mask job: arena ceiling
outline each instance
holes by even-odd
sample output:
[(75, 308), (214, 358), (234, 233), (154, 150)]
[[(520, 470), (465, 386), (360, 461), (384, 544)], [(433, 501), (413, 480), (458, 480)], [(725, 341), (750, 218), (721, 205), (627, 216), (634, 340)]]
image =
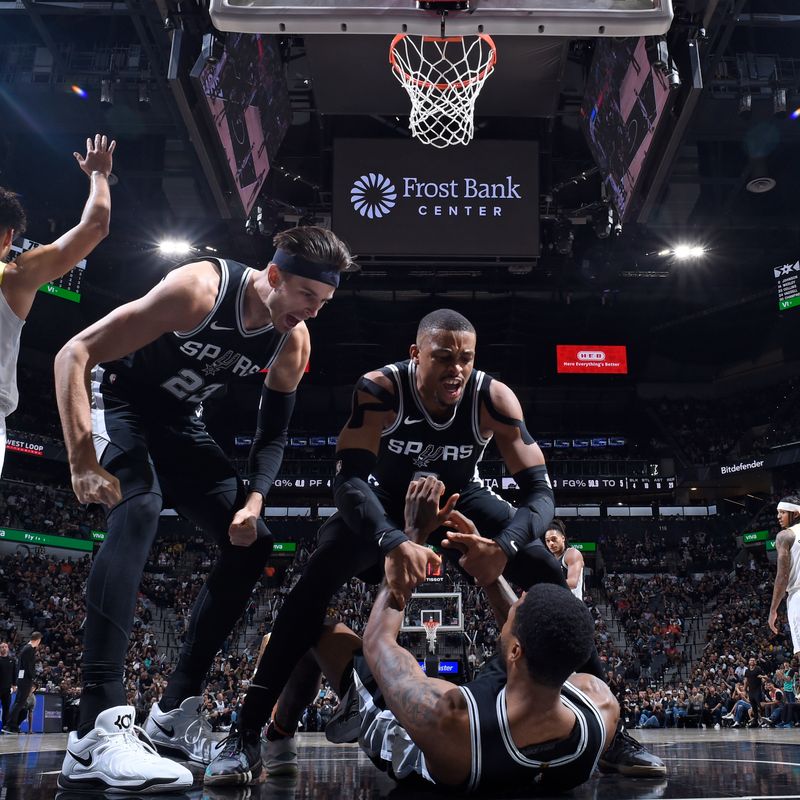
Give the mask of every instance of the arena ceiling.
[[(487, 93), (477, 135), (488, 139), (529, 138), (540, 142), (542, 253), (518, 265), (498, 259), (362, 259), (363, 271), (346, 283), (347, 311), (368, 320), (354, 327), (353, 341), (385, 342), (397, 328), (391, 308), (399, 300), (413, 301), (413, 309), (396, 311), (410, 325), (420, 306), (442, 304), (445, 296), (486, 316), (492, 342), (580, 333), (635, 340), (652, 356), (675, 357), (677, 350), (703, 364), (721, 360), (719, 343), (707, 331), (725, 331), (725, 347), (752, 359), (774, 346), (794, 357), (786, 320), (777, 320), (769, 267), (797, 259), (800, 248), (798, 189), (800, 185), (800, 121), (773, 115), (774, 89), (785, 86), (789, 110), (800, 105), (799, 15), (793, 0), (679, 0), (668, 42), (685, 80), (647, 204), (619, 236), (598, 239), (592, 222), (602, 197), (592, 158), (577, 122), (592, 41), (508, 40), (505, 54), (511, 62), (534, 58), (540, 80), (524, 83), (524, 106), (498, 81)], [(269, 248), (268, 238), (244, 234), (244, 220), (220, 220), (184, 120), (167, 79), (172, 38), (176, 29), (198, 45), (209, 24), (202, 2), (166, 0), (2, 0), (0, 23), (8, 43), (0, 57), (0, 105), (5, 123), (0, 134), (0, 183), (20, 187), (40, 239), (72, 222), (86, 190), (70, 156), (87, 132), (109, 130), (121, 141), (114, 168), (121, 181), (114, 190), (113, 236), (96, 255), (83, 309), (65, 319), (66, 329), (77, 328), (119, 299), (139, 293), (166, 266), (151, 250), (155, 239), (177, 230), (247, 261), (260, 262)], [(284, 40), (293, 121), (260, 199), (270, 218), (264, 229), (330, 216), (332, 144), (337, 137), (407, 137), (401, 95), (388, 76), (357, 90), (344, 79), (376, 42), (352, 40), (349, 62), (322, 36)], [(658, 255), (663, 248), (690, 239), (712, 248), (707, 261), (689, 266)], [(703, 91), (689, 92), (688, 41), (700, 43)], [(556, 218), (572, 220), (575, 239), (571, 254), (558, 253)], [(95, 97), (112, 64), (115, 87), (114, 105), (100, 106)], [(739, 115), (743, 65), (747, 66), (746, 87), (753, 99), (750, 118)], [(745, 185), (755, 176), (776, 178), (772, 192), (752, 194)], [(83, 101), (68, 89), (74, 82), (95, 96)], [(345, 303), (330, 324), (346, 320)], [(148, 103), (139, 103), (143, 85)]]

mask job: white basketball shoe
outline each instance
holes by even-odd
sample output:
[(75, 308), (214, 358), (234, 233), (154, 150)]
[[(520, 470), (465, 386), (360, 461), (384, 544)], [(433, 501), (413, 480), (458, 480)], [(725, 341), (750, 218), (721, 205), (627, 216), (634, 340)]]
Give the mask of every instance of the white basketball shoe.
[(183, 701), (179, 707), (169, 712), (163, 712), (157, 703), (153, 705), (144, 725), (144, 730), (162, 755), (188, 760), (206, 766), (221, 753), (221, 747), (213, 738), (212, 727), (204, 715), (200, 712), (202, 697), (194, 696)]
[(186, 790), (192, 786), (193, 776), (187, 768), (159, 755), (142, 730), (134, 725), (135, 709), (130, 706), (118, 706), (106, 710), (98, 715), (93, 729), (80, 739), (75, 731), (69, 734), (66, 753), (57, 782), (61, 789), (108, 791), (122, 793), (149, 793)]

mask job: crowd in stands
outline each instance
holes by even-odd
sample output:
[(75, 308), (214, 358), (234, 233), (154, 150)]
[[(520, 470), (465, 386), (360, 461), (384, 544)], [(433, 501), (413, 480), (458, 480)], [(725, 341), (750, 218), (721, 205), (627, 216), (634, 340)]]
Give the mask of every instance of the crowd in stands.
[[(776, 724), (793, 723), (797, 712), (786, 686), (794, 680), (798, 665), (792, 662), (788, 634), (774, 638), (765, 625), (775, 568), (755, 561), (732, 567), (734, 550), (731, 529), (708, 520), (650, 522), (638, 541), (632, 531), (635, 521), (608, 527), (599, 545), (608, 573), (600, 586), (591, 587), (584, 597), (594, 615), (599, 656), (630, 725), (667, 726), (698, 721), (707, 724), (747, 723), (748, 710), (740, 679), (745, 662), (754, 654), (768, 674), (767, 698), (777, 706)], [(17, 553), (0, 556), (0, 594), (4, 595), (0, 634), (15, 649), (25, 643), (19, 628), (43, 630), (45, 638), (38, 652), (40, 687), (61, 692), (69, 708), (79, 696), (80, 623), (84, 614), (83, 588), (91, 560), (57, 560), (35, 547), (19, 547)], [(129, 697), (142, 718), (163, 691), (196, 596), (217, 554), (200, 532), (179, 535), (163, 534), (154, 548), (146, 568), (137, 605), (126, 676)], [(310, 555), (310, 542), (300, 542), (292, 564), (275, 577), (266, 574), (255, 590), (244, 616), (215, 659), (203, 701), (210, 723), (219, 731), (231, 726), (254, 671), (258, 648)], [(465, 629), (461, 634), (439, 635), (443, 651), (451, 648), (466, 658), (468, 678), (495, 652), (499, 629), (479, 589), (448, 567), (435, 590), (462, 594)], [(48, 529), (43, 521), (59, 513), (74, 526), (102, 527), (100, 522), (79, 519), (82, 509), (65, 494), (48, 488), (5, 482), (0, 493), (1, 510), (13, 527)], [(362, 634), (375, 596), (375, 588), (353, 579), (332, 600), (328, 613)], [(325, 685), (304, 716), (306, 729), (322, 729), (337, 699)], [(686, 650), (687, 619), (710, 620), (702, 651)], [(421, 654), (425, 647), (424, 636), (403, 634), (403, 643)], [(605, 601), (613, 611), (613, 619), (604, 617), (595, 601)], [(624, 643), (611, 633), (617, 625), (624, 634)], [(685, 654), (697, 661), (690, 670)], [(724, 570), (711, 568), (724, 561)]]
[(87, 507), (79, 505), (72, 492), (43, 485), (9, 481), (0, 481), (0, 526), (57, 535), (71, 536), (89, 539), (91, 530), (104, 530), (104, 514), (96, 507)]
[(624, 526), (620, 523), (605, 525), (597, 540), (604, 554), (604, 560), (618, 572), (646, 573), (664, 571), (680, 575), (730, 568), (735, 551), (734, 538), (743, 523), (739, 519), (690, 518), (668, 521), (645, 518), (631, 523), (626, 521)]
[(654, 409), (664, 428), (677, 442), (684, 455), (694, 464), (704, 464), (722, 461), (735, 456), (758, 455), (771, 446), (782, 443), (786, 435), (793, 436), (792, 422), (797, 420), (796, 403), (792, 409), (791, 399), (800, 384), (800, 380), (793, 378), (781, 383), (729, 397), (709, 399), (685, 398), (663, 398), (654, 405)]
[[(634, 650), (644, 642), (643, 618), (648, 617), (654, 628), (662, 629), (648, 642), (657, 648), (668, 639), (663, 628), (666, 621), (677, 631), (682, 618), (674, 613), (683, 609), (703, 613), (707, 626), (706, 638), (689, 675), (681, 669), (670, 682), (656, 681), (651, 671), (643, 670), (638, 677), (617, 667), (608, 680), (620, 702), (624, 716), (631, 727), (665, 727), (691, 725), (711, 727), (742, 727), (747, 724), (778, 725), (800, 725), (800, 704), (796, 704), (796, 684), (800, 686), (798, 658), (793, 657), (788, 626), (784, 618), (782, 635), (775, 637), (766, 625), (774, 577), (774, 567), (752, 559), (736, 566), (730, 573), (705, 574), (701, 579), (680, 579), (674, 576), (653, 576), (645, 580), (634, 576), (608, 576), (605, 587), (609, 597), (613, 597), (617, 618), (622, 622), (629, 640), (635, 636)], [(757, 713), (751, 710), (752, 705), (743, 679), (750, 658), (755, 658), (760, 669), (765, 673), (763, 702)], [(633, 612), (638, 602), (640, 614)], [(658, 598), (663, 591), (664, 603)]]

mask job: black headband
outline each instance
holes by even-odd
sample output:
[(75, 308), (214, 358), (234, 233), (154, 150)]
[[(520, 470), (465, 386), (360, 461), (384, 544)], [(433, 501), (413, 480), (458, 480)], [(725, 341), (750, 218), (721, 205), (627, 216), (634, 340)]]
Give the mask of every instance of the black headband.
[(340, 275), (339, 270), (329, 264), (310, 261), (297, 254), (293, 254), (278, 247), (271, 261), (283, 271), (309, 279), (321, 282), (336, 288), (339, 286)]

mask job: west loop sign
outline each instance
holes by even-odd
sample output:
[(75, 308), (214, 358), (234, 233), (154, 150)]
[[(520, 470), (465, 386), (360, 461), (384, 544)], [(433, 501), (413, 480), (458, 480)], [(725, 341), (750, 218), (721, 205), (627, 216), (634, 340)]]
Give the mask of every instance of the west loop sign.
[(469, 147), (449, 150), (444, 155), (414, 141), (338, 140), (335, 147), (333, 225), (354, 251), (369, 255), (537, 256), (539, 251), (538, 224), (538, 145), (525, 142), (473, 142)]

